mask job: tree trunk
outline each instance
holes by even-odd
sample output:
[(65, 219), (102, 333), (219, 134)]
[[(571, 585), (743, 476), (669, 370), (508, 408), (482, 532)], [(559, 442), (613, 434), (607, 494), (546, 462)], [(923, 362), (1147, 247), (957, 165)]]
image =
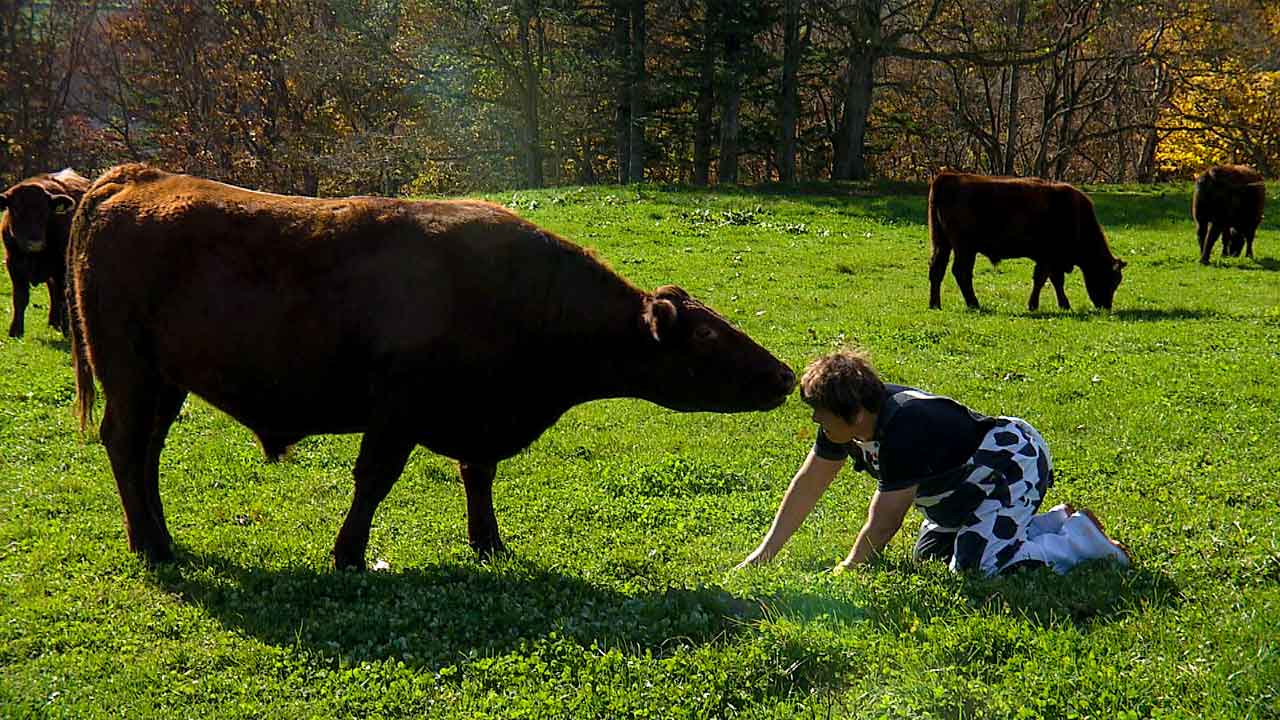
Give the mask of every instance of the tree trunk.
[(614, 53), (618, 80), (616, 97), (615, 137), (616, 145), (617, 183), (626, 184), (631, 177), (630, 168), (631, 150), (630, 146), (631, 108), (629, 84), (630, 68), (631, 33), (630, 28), (630, 8), (627, 0), (615, 0), (614, 11)]
[(1163, 66), (1156, 64), (1152, 96), (1152, 105), (1149, 111), (1151, 120), (1149, 127), (1144, 130), (1144, 138), (1143, 147), (1137, 161), (1135, 172), (1137, 181), (1141, 183), (1150, 183), (1155, 181), (1156, 161), (1156, 154), (1159, 142), (1159, 135), (1157, 127), (1161, 108), (1168, 97), (1166, 89), (1167, 72)]
[(796, 156), (796, 128), (798, 113), (798, 72), (803, 46), (800, 30), (802, 0), (785, 0), (784, 35), (784, 50), (778, 115), (780, 124), (777, 157), (779, 180), (786, 184), (794, 184), (797, 179)]
[(696, 103), (696, 125), (694, 129), (693, 168), (693, 183), (698, 186), (706, 186), (709, 182), (711, 156), (712, 128), (715, 94), (714, 90), (716, 33), (717, 19), (715, 0), (704, 2), (705, 15), (703, 23), (702, 42), (700, 61), (698, 95)]
[[(1006, 125), (1007, 134), (1003, 156), (1002, 174), (1007, 175), (1014, 175), (1015, 161), (1020, 115), (1019, 110), (1021, 67), (1015, 64), (1010, 66), (1010, 81), (1008, 101), (1008, 109)], [(1017, 9), (1015, 33), (1015, 42), (1017, 46), (1021, 47), (1027, 9), (1027, 0), (1020, 0)]]
[(724, 35), (724, 48), (727, 71), (721, 109), (721, 139), (718, 175), (720, 182), (734, 184), (738, 183), (738, 165), (740, 121), (739, 112), (741, 101), (743, 73), (741, 68), (743, 52), (743, 40), (741, 30), (736, 27), (729, 27)]
[(644, 132), (646, 73), (645, 65), (646, 45), (645, 0), (634, 0), (631, 4), (631, 19), (630, 86), (629, 90), (630, 110), (629, 145), (630, 150), (629, 179), (633, 182), (644, 182), (645, 156)]
[(843, 114), (835, 142), (832, 175), (835, 180), (862, 180), (868, 177), (865, 160), (865, 135), (872, 97), (874, 68), (880, 56), (881, 17), (880, 13), (882, 0), (858, 0), (856, 7), (857, 16), (852, 40), (848, 50), (848, 65), (845, 80)]
[(876, 59), (873, 51), (863, 48), (851, 53), (845, 87), (845, 98), (843, 114), (835, 145), (832, 176), (836, 180), (862, 180), (868, 177), (865, 161), (865, 134), (871, 103), (873, 72)]
[(1052, 173), (1052, 180), (1064, 180), (1073, 155), (1072, 129), (1077, 100), (1076, 95), (1076, 70), (1074, 52), (1068, 51), (1065, 61), (1062, 102), (1064, 110), (1058, 123), (1055, 157)]
[(526, 151), (526, 183), (528, 187), (539, 188), (543, 186), (543, 150), (541, 145), (538, 102), (539, 84), (539, 69), (534, 60), (533, 48), (530, 39), (530, 24), (533, 12), (532, 6), (535, 0), (524, 0), (519, 3), (518, 35), (522, 56), (522, 106), (525, 123), (524, 136)]

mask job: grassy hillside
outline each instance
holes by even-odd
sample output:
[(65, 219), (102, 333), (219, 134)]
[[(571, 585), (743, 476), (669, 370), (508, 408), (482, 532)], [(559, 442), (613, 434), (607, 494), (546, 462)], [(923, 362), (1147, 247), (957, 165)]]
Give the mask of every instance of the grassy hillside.
[[(45, 290), (35, 289), (26, 339), (0, 343), (0, 717), (930, 717), (1173, 718), (1280, 717), (1280, 223), (1273, 212), (1257, 238), (1257, 257), (1198, 266), (1187, 186), (1091, 188), (1114, 252), (1130, 262), (1111, 314), (1092, 311), (1078, 272), (1067, 277), (1074, 311), (1059, 312), (1047, 287), (1039, 314), (1026, 312), (1030, 262), (979, 263), (974, 286), (986, 309), (969, 312), (948, 275), (940, 311), (927, 311), (925, 197), (909, 188), (830, 188), (803, 194), (612, 188), (564, 189), (496, 196), (522, 214), (598, 252), (619, 272), (646, 289), (674, 281), (731, 319), (798, 370), (812, 357), (848, 342), (868, 348), (886, 379), (950, 395), (985, 413), (1023, 416), (1043, 432), (1054, 453), (1059, 479), (1048, 498), (1094, 509), (1137, 557), (1132, 570), (1086, 565), (1064, 577), (1038, 571), (998, 580), (969, 578), (910, 561), (911, 533), (896, 538), (883, 564), (834, 578), (825, 571), (848, 552), (874, 486), (847, 469), (772, 567), (727, 573), (758, 542), (816, 430), (798, 397), (770, 414), (677, 414), (640, 401), (602, 401), (574, 409), (529, 449), (499, 466), (497, 515), (514, 556), (480, 565), (465, 544), (464, 495), (452, 461), (419, 450), (376, 518), (368, 554), (391, 570), (366, 574), (332, 573), (328, 553), (349, 501), (357, 437), (310, 437), (282, 463), (266, 465), (250, 433), (198, 400), (189, 401), (162, 457), (161, 490), (181, 561), (151, 572), (127, 551), (119, 502), (102, 445), (78, 439), (69, 408), (74, 386), (65, 342), (43, 324)], [(4, 278), (0, 310), (7, 324), (10, 286)]]

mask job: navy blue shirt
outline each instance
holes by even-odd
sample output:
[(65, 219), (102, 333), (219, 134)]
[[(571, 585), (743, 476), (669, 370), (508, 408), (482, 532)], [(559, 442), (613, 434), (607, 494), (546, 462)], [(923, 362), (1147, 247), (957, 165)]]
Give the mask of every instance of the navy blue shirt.
[(917, 486), (919, 496), (935, 495), (954, 489), (963, 482), (972, 467), (968, 461), (980, 445), (984, 436), (995, 424), (995, 419), (975, 412), (948, 397), (935, 395), (907, 386), (886, 384), (886, 394), (876, 424), (872, 440), (868, 442), (835, 443), (820, 428), (813, 449), (816, 456), (831, 460), (843, 460), (853, 456), (856, 469), (865, 471), (877, 479), (879, 491), (886, 492)]

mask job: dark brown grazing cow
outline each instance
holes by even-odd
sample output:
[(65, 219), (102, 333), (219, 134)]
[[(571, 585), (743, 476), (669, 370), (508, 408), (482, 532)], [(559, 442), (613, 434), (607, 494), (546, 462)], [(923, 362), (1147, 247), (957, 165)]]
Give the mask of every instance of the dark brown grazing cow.
[(1265, 202), (1265, 186), (1263, 177), (1251, 168), (1243, 165), (1214, 166), (1196, 179), (1191, 211), (1197, 224), (1197, 236), (1201, 264), (1208, 265), (1212, 249), (1219, 236), (1223, 236), (1223, 256), (1238, 256), (1245, 247), (1247, 257), (1253, 258), (1253, 243), (1256, 231), (1262, 220)]
[(101, 431), (123, 503), (130, 546), (154, 563), (174, 558), (158, 489), (158, 462), (164, 439), (188, 392), (195, 393), (256, 432), (270, 452), (313, 433), (364, 433), (355, 468), (355, 497), (332, 550), (337, 566), (363, 568), (371, 519), (417, 444), (458, 460), (467, 500), (469, 541), (483, 556), (503, 548), (490, 494), (497, 464), (528, 446), (572, 406), (598, 398), (639, 397), (677, 411), (766, 411), (784, 402), (796, 380), (790, 368), (677, 286), (663, 286), (651, 295), (632, 286), (582, 249), (496, 205), (477, 201), (408, 201), (367, 197), (316, 199), (262, 193), (137, 165), (112, 168), (94, 183), (76, 215), (71, 238), (71, 306), (78, 409), (82, 427), (89, 421), (98, 376), (106, 402)]
[(50, 295), (48, 318), (49, 325), (67, 334), (65, 287), (65, 255), (72, 215), (75, 205), (89, 187), (89, 181), (69, 168), (56, 173), (40, 175), (24, 180), (0, 194), (0, 211), (7, 210), (0, 220), (0, 234), (3, 238), (6, 267), (12, 283), (13, 316), (8, 332), (10, 337), (21, 337), (24, 333), (24, 313), (29, 302), (31, 286), (46, 284)]
[(1065, 274), (1079, 266), (1084, 277), (1087, 293), (1098, 308), (1110, 309), (1126, 263), (1112, 255), (1089, 198), (1071, 185), (1024, 178), (1012, 178), (945, 172), (933, 179), (929, 194), (929, 223), (932, 251), (929, 271), (931, 308), (940, 308), (940, 288), (951, 253), (956, 252), (952, 272), (969, 308), (980, 307), (971, 282), (977, 253), (986, 256), (994, 264), (1009, 258), (1029, 258), (1034, 261), (1033, 286), (1027, 308), (1038, 309), (1040, 291), (1047, 279), (1052, 281), (1060, 309), (1071, 308), (1063, 287)]

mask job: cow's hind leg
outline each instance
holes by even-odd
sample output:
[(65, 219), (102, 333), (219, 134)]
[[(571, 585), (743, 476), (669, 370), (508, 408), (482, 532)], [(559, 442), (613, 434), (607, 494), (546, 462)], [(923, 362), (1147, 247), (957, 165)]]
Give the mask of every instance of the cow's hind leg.
[(150, 564), (171, 562), (174, 557), (158, 494), (158, 459), (164, 436), (177, 411), (169, 412), (176, 391), (145, 384), (109, 387), (104, 384), (107, 401), (100, 430), (102, 441), (107, 451), (123, 506), (130, 549), (144, 556)]
[(1049, 278), (1054, 288), (1058, 305), (1061, 310), (1070, 310), (1070, 303), (1065, 293), (1065, 273), (1059, 270), (1052, 270), (1049, 274)]
[(932, 309), (941, 309), (940, 291), (952, 250), (949, 246), (934, 244), (932, 250), (929, 267), (930, 297), (928, 306)]
[(378, 505), (384, 500), (401, 474), (415, 443), (389, 430), (371, 428), (364, 434), (354, 471), (355, 488), (351, 507), (337, 536), (333, 552), (335, 566), (340, 569), (364, 569), (366, 552), (372, 520)]
[(493, 505), (492, 486), (496, 473), (496, 463), (460, 462), (460, 470), (466, 494), (469, 543), (483, 559), (504, 551), (505, 547), (501, 539)]
[(976, 253), (970, 252), (964, 252), (957, 250), (952, 268), (952, 273), (967, 304), (971, 308), (976, 309), (980, 307), (973, 286), (973, 274), (976, 257)]
[(159, 460), (170, 428), (180, 412), (187, 395), (187, 391), (175, 386), (166, 386), (157, 393), (152, 426), (148, 444), (143, 477), (143, 489), (145, 493), (147, 508), (162, 537), (162, 544), (166, 547), (172, 547), (172, 539), (167, 527), (163, 506), (159, 492)]
[(1221, 229), (1215, 222), (1210, 228), (1201, 249), (1200, 264), (1205, 265), (1210, 264), (1210, 257), (1212, 249), (1218, 238), (1221, 233)]

